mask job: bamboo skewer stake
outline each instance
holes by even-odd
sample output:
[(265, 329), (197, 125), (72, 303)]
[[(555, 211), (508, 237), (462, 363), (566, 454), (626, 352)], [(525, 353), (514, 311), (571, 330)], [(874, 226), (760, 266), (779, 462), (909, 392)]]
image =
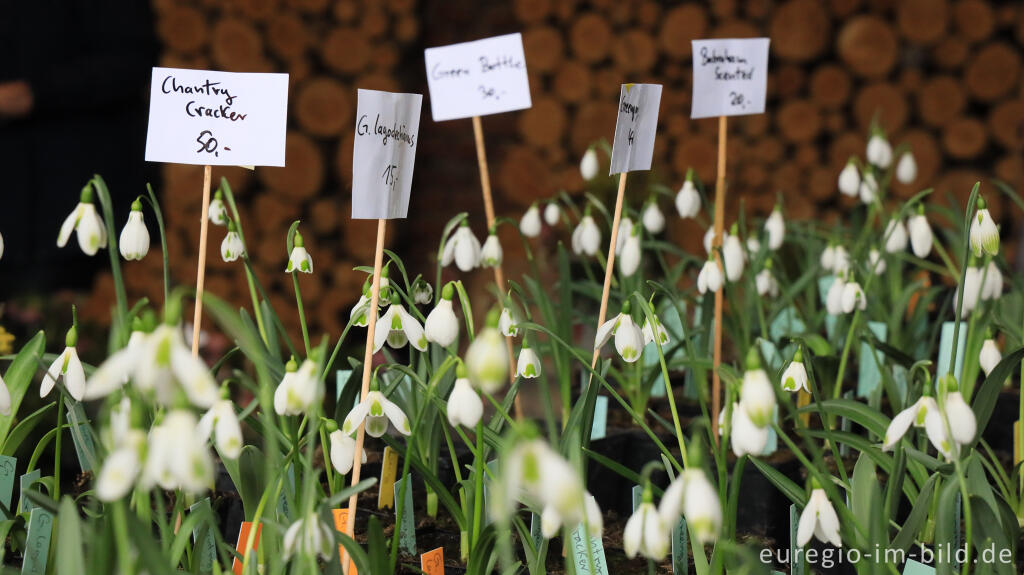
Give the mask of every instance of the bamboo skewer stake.
[[(720, 249), (723, 242), (725, 187), (726, 159), (727, 116), (719, 116), (719, 126), (717, 172), (714, 213), (714, 233), (712, 245), (715, 261), (724, 277), (724, 272)], [(721, 363), (722, 339), (722, 321), (724, 280), (722, 285), (715, 293), (713, 372), (712, 405), (712, 434), (717, 444), (719, 438), (718, 421), (721, 408), (721, 385), (719, 371)]]
[(198, 357), (202, 314), (202, 301), (204, 290), (209, 217), (210, 194), (212, 173), (212, 166), (207, 164), (204, 168), (204, 177), (198, 261), (195, 304), (193, 323), (193, 334), (191, 350), (193, 355)]
[[(615, 249), (617, 242), (627, 177), (627, 171), (620, 174), (610, 238), (601, 302), (597, 326), (599, 330), (606, 320), (608, 303), (612, 278), (614, 273)], [(594, 369), (600, 354), (600, 349), (595, 348), (590, 369)]]
[[(377, 311), (379, 302), (380, 282), (383, 264), (383, 254), (386, 223), (387, 219), (378, 219), (377, 232), (370, 303), (367, 313), (367, 332), (362, 375), (360, 400), (365, 399), (369, 391), (372, 368), (372, 360), (374, 349), (374, 339), (377, 320)], [(361, 423), (358, 427), (351, 478), (351, 485), (355, 485), (360, 481), (363, 446), (365, 438), (365, 423)], [(357, 494), (353, 494), (349, 499), (347, 520), (345, 529), (345, 533), (351, 537), (354, 533), (354, 529), (357, 499)], [(350, 563), (347, 552), (342, 552), (341, 560), (344, 574), (348, 575)]]
[[(492, 195), (481, 118), (473, 115), (472, 119), (475, 143), (487, 224), (489, 234), (494, 225), (495, 217)], [(512, 337), (506, 337), (506, 345), (510, 367), (509, 373), (510, 383), (514, 382), (516, 375), (516, 362)], [(502, 265), (498, 264), (494, 269), (495, 282), (499, 291), (499, 297), (504, 294), (507, 287), (504, 276)], [(520, 396), (517, 394), (514, 400), (515, 416), (517, 420), (522, 419)]]

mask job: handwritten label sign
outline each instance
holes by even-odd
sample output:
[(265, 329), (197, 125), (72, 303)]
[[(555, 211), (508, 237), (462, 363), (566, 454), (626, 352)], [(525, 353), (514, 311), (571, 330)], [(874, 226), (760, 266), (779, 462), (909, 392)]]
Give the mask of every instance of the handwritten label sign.
[(671, 538), (671, 551), (673, 575), (687, 575), (689, 563), (688, 555), (689, 551), (688, 542), (688, 529), (684, 518), (680, 518), (672, 529)]
[[(241, 557), (245, 557), (245, 550), (254, 523), (247, 521), (243, 521), (240, 526), (239, 535), (236, 544), (236, 550)], [(250, 550), (249, 561), (256, 562), (256, 553), (259, 544), (262, 528), (262, 524), (257, 525), (253, 543)], [(236, 556), (233, 561), (232, 568), (234, 575), (243, 575), (243, 563)]]
[(352, 219), (386, 219), (406, 217), (411, 189), (422, 99), (420, 94), (405, 94), (359, 89), (358, 96), (353, 163), (353, 186)]
[(31, 511), (29, 519), (25, 545), (24, 557), (21, 574), (44, 575), (46, 571), (54, 517), (50, 512), (38, 506)]
[(400, 522), (395, 526), (398, 531), (399, 545), (402, 550), (410, 555), (415, 556), (416, 552), (416, 541), (415, 524), (413, 516), (413, 501), (411, 476), (407, 475), (404, 478), (395, 482), (393, 489), (395, 500), (402, 496), (403, 486), (407, 484), (404, 488), (405, 492), (401, 512), (401, 518), (397, 516), (399, 512), (398, 505), (395, 506), (396, 514), (396, 520)]
[(759, 114), (764, 112), (767, 80), (769, 38), (764, 38), (741, 39), (692, 40), (693, 64), (693, 89), (691, 118)]
[[(601, 536), (589, 537), (582, 522), (571, 534), (571, 543), (573, 563), (578, 575), (608, 575), (609, 573)], [(590, 560), (587, 555), (588, 548), (586, 539), (589, 539)], [(589, 568), (593, 563), (593, 571)]]
[[(937, 374), (946, 375), (949, 371), (949, 364), (950, 356), (953, 350), (953, 337), (955, 329), (955, 322), (948, 321), (943, 323), (941, 330), (939, 349), (938, 355)], [(958, 381), (962, 373), (963, 363), (967, 341), (967, 330), (962, 327), (957, 335), (957, 355), (954, 373)], [(937, 390), (941, 377), (936, 377), (934, 383)]]
[(797, 538), (800, 515), (795, 504), (791, 504), (790, 509), (790, 549), (791, 575), (804, 575), (805, 571), (805, 566), (803, 548), (797, 544), (798, 536)]
[[(881, 351), (873, 351), (873, 347), (866, 341), (862, 341), (860, 346), (858, 378), (857, 397), (862, 398), (870, 397), (881, 385), (882, 377), (880, 366), (884, 365), (885, 357)], [(869, 321), (868, 327), (878, 340), (884, 343), (887, 339), (887, 324), (875, 321)]]
[(662, 86), (657, 84), (623, 84), (620, 88), (616, 126), (610, 168), (610, 175), (631, 171), (650, 169), (652, 161)]
[(443, 547), (439, 547), (423, 554), (422, 553), (420, 562), (422, 571), (427, 575), (444, 575), (444, 560)]
[[(13, 491), (16, 474), (16, 467), (17, 459), (13, 457), (0, 455), (0, 501), (9, 511), (11, 508)], [(0, 511), (0, 520), (10, 519), (4, 511)]]
[(28, 512), (37, 507), (29, 498), (27, 494), (33, 484), (41, 478), (41, 469), (35, 469), (21, 476), (19, 481), (20, 493), (20, 500), (21, 512)]
[[(208, 573), (212, 571), (212, 566), (217, 554), (216, 541), (213, 533), (210, 528), (211, 522), (207, 521), (198, 523), (192, 532), (200, 573)], [(190, 506), (189, 509), (189, 514), (199, 513), (205, 510), (212, 518), (212, 507), (211, 500), (207, 497)]]
[(520, 33), (516, 33), (474, 41), (427, 49), (424, 53), (433, 120), (441, 121), (493, 114), (530, 108), (531, 102), (525, 56)]
[(378, 509), (391, 508), (394, 506), (394, 492), (392, 488), (396, 481), (397, 474), (398, 458), (397, 452), (389, 447), (385, 447), (382, 460), (380, 484), (378, 496)]
[[(347, 524), (348, 512), (348, 508), (336, 508), (331, 510), (335, 528), (338, 532), (347, 534), (346, 530)], [(358, 575), (354, 562), (350, 558), (349, 565), (349, 575)], [(344, 546), (340, 544), (338, 546), (338, 553), (339, 561), (340, 563), (340, 558), (345, 552)]]
[(205, 165), (239, 165), (284, 166), (287, 120), (288, 74), (239, 73), (154, 67), (152, 74), (150, 109), (145, 160), (149, 161)]

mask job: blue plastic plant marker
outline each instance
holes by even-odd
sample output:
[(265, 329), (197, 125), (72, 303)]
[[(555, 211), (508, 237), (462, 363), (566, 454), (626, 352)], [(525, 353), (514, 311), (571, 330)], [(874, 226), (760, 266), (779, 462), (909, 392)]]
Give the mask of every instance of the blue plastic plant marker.
[[(591, 554), (589, 561), (587, 555), (587, 535), (582, 523), (573, 530), (571, 537), (572, 556), (575, 569), (577, 575), (609, 575), (607, 563), (601, 537), (589, 537), (589, 546)], [(593, 571), (589, 568), (593, 562)]]
[(791, 575), (804, 575), (804, 571), (803, 550), (797, 545), (797, 538), (799, 519), (800, 515), (795, 504), (791, 504), (790, 509), (790, 553)]
[[(197, 553), (199, 553), (198, 563), (200, 572), (205, 573), (212, 572), (212, 568), (213, 562), (216, 556), (216, 543), (214, 535), (210, 528), (210, 522), (199, 522), (193, 530), (192, 534)], [(212, 513), (212, 508), (210, 498), (204, 498), (189, 507), (189, 513), (193, 514), (205, 509)]]
[(820, 299), (823, 306), (826, 304), (828, 292), (835, 280), (835, 276), (830, 275), (819, 278), (818, 283)]
[(25, 494), (33, 482), (41, 478), (41, 469), (36, 469), (21, 476), (19, 481), (20, 493), (20, 512), (28, 512), (36, 507), (28, 498)]
[[(665, 299), (660, 307), (659, 318), (669, 335), (670, 339), (669, 345), (671, 346), (683, 341), (685, 334), (685, 330), (679, 308), (672, 304), (669, 300)], [(668, 362), (685, 356), (683, 347), (679, 347), (676, 352), (665, 358)], [(685, 314), (685, 302), (681, 302), (680, 307)]]
[(488, 486), (490, 482), (489, 478), (497, 477), (498, 469), (498, 460), (494, 459), (486, 463), (487, 471), (484, 472), (483, 483), (483, 494), (484, 498), (483, 502), (484, 518), (485, 524), (490, 523), (490, 516), (487, 512), (487, 507), (489, 496), (489, 490)]
[[(340, 400), (341, 395), (350, 380), (354, 370), (348, 369), (340, 369), (336, 371), (336, 401)], [(361, 398), (359, 393), (357, 393), (353, 403), (353, 407), (358, 404)]]
[(893, 365), (892, 370), (893, 381), (894, 381), (900, 400), (905, 402), (907, 395), (907, 377), (908, 373), (906, 368), (901, 365)]
[(778, 313), (768, 328), (770, 337), (773, 341), (779, 341), (782, 337), (792, 334), (802, 334), (806, 332), (806, 325), (800, 318), (798, 313), (795, 307), (789, 306)]
[[(654, 379), (650, 392), (651, 397), (666, 397), (664, 377), (660, 368), (660, 358), (657, 352), (656, 344), (653, 342), (645, 346), (642, 358), (645, 371), (652, 370), (658, 374)], [(663, 353), (668, 350), (663, 349)], [(666, 357), (666, 363), (669, 358)]]
[(279, 496), (277, 507), (278, 515), (283, 518), (287, 518), (290, 516), (289, 497), (294, 500), (295, 484), (294, 467), (288, 466), (287, 473), (288, 480), (286, 483)]
[(632, 488), (631, 496), (632, 494), (632, 509), (634, 513), (635, 513), (641, 502), (643, 490), (643, 486), (635, 485)]
[(904, 567), (903, 574), (901, 575), (934, 575), (936, 572), (935, 568), (921, 563), (909, 558)]
[(599, 394), (595, 399), (594, 415), (591, 428), (591, 440), (603, 439), (606, 435), (607, 431), (607, 424), (608, 406), (609, 398)]
[[(768, 429), (768, 438), (764, 449), (761, 455), (766, 456), (773, 454), (778, 448), (778, 437), (776, 432), (773, 427)], [(773, 410), (773, 422), (778, 424), (778, 406), (776, 405)]]
[(688, 559), (688, 532), (685, 520), (681, 517), (672, 530), (672, 543), (671, 547), (673, 575), (687, 575), (689, 562)]
[(783, 358), (780, 354), (776, 345), (770, 341), (763, 339), (759, 339), (759, 345), (761, 354), (766, 364), (766, 368), (770, 371), (778, 371), (782, 369), (783, 362)]
[(535, 513), (531, 513), (530, 534), (535, 549), (539, 549), (543, 541), (543, 536), (541, 526), (541, 519), (539, 515)]
[[(936, 376), (934, 381), (936, 386), (943, 376), (948, 373), (950, 356), (953, 349), (953, 333), (955, 329), (955, 322), (944, 322), (942, 326), (939, 350), (937, 360), (937, 365)], [(959, 382), (962, 371), (963, 359), (965, 352), (967, 337), (967, 329), (966, 323), (962, 323), (961, 327), (958, 334), (957, 355), (954, 374)]]
[(93, 463), (98, 461), (91, 429), (88, 425), (89, 421), (80, 402), (72, 402), (64, 400), (68, 409), (67, 414), (68, 423), (71, 428), (71, 435), (78, 460), (82, 471), (93, 471)]
[[(857, 391), (857, 398), (867, 398), (881, 386), (882, 375), (879, 368), (884, 362), (884, 354), (876, 349), (872, 358), (872, 347), (867, 341), (862, 341), (860, 346), (859, 363), (859, 371)], [(871, 321), (866, 325), (879, 341), (886, 342), (887, 338), (887, 325), (881, 322)]]
[[(415, 556), (417, 552), (416, 545), (415, 524), (413, 514), (413, 485), (411, 481), (408, 481), (408, 486), (405, 491), (404, 502), (402, 506), (402, 515), (398, 526), (399, 532), (399, 545), (402, 550), (410, 555)], [(406, 475), (403, 479), (395, 482), (394, 487), (395, 501), (400, 500), (402, 487), (411, 476)], [(396, 503), (396, 521), (398, 512), (398, 506)]]
[(21, 573), (25, 575), (45, 575), (54, 520), (54, 516), (48, 511), (40, 507), (32, 509), (29, 518), (25, 545), (24, 558)]
[[(5, 508), (11, 509), (14, 485), (16, 474), (16, 468), (17, 458), (9, 456), (0, 456), (0, 500)], [(10, 518), (2, 511), (0, 511), (0, 520), (5, 520)]]

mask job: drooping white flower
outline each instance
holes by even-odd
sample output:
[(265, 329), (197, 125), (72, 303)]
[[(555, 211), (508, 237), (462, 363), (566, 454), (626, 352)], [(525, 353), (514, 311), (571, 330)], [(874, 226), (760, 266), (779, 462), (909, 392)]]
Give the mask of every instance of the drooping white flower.
[(1, 374), (0, 377), (0, 416), (9, 416), (11, 413), (11, 398), (9, 390)]
[[(330, 442), (330, 454), (331, 464), (338, 473), (345, 475), (350, 472), (354, 464), (354, 457), (356, 445), (356, 439), (336, 428), (330, 432), (328, 438)], [(365, 463), (366, 456), (364, 450), (362, 457)]]
[(630, 236), (634, 228), (634, 223), (631, 218), (627, 216), (623, 216), (620, 222), (616, 239), (615, 252), (616, 256), (620, 255), (627, 240)]
[(235, 222), (229, 221), (227, 227), (227, 233), (221, 244), (221, 254), (223, 261), (228, 262), (236, 261), (240, 257), (246, 256), (246, 248), (240, 236), (236, 230)]
[(525, 379), (530, 379), (539, 377), (542, 369), (541, 361), (535, 351), (529, 347), (524, 339), (523, 347), (520, 352), (517, 363), (517, 375)]
[(57, 240), (57, 247), (64, 247), (73, 231), (77, 232), (77, 239), (80, 247), (84, 253), (91, 256), (96, 254), (99, 249), (107, 246), (106, 228), (93, 203), (92, 185), (88, 184), (81, 192), (80, 201), (63, 222)]
[(214, 435), (215, 444), (222, 457), (229, 459), (237, 459), (241, 452), (243, 442), (241, 428), (235, 411), (233, 402), (229, 399), (221, 399), (214, 404), (200, 419), (197, 426), (197, 434), (205, 440)]
[(227, 225), (228, 221), (227, 210), (223, 200), (223, 196), (222, 192), (219, 188), (215, 193), (213, 198), (210, 203), (208, 209), (209, 221), (217, 225)]
[(468, 226), (464, 219), (461, 223), (447, 240), (444, 247), (441, 260), (442, 266), (446, 267), (454, 261), (459, 270), (466, 272), (471, 271), (479, 265), (481, 252), (481, 245)]
[(768, 296), (773, 298), (778, 296), (779, 290), (778, 283), (772, 272), (770, 267), (766, 267), (759, 272), (755, 278), (755, 282), (758, 295), (763, 297)]
[(830, 543), (837, 547), (842, 547), (842, 542), (839, 531), (839, 520), (834, 508), (823, 488), (819, 486), (813, 489), (810, 497), (800, 517), (797, 533), (797, 544), (803, 548), (813, 536), (824, 543)]
[(857, 197), (860, 187), (860, 175), (853, 159), (851, 158), (840, 173), (838, 180), (838, 188), (843, 195), (853, 197)]
[(983, 270), (981, 270), (982, 284), (980, 296), (981, 300), (985, 301), (998, 299), (1002, 295), (1003, 287), (1003, 275), (995, 261), (990, 259)]
[(701, 197), (691, 179), (692, 170), (688, 170), (687, 178), (676, 195), (675, 200), (675, 205), (680, 217), (685, 219), (694, 217), (699, 213), (701, 206)]
[[(371, 303), (372, 289), (371, 278), (367, 278), (363, 284), (362, 293), (359, 299), (350, 312), (350, 318), (353, 326), (366, 327), (368, 324), (368, 317), (367, 313)], [(379, 293), (383, 294), (385, 289), (389, 287), (390, 283), (386, 273), (382, 273), (379, 282)], [(381, 302), (378, 301), (378, 308)]]
[[(655, 316), (653, 316), (659, 343), (663, 347), (668, 344), (670, 340), (668, 332), (660, 320)], [(649, 344), (655, 342), (655, 331), (651, 326), (649, 319), (645, 318), (641, 331), (643, 336), (644, 345), (645, 347)]]
[(592, 256), (596, 254), (600, 248), (601, 236), (601, 232), (588, 211), (574, 230), (571, 237), (571, 243), (573, 252), (577, 255), (583, 255)]
[(507, 337), (517, 337), (519, 333), (518, 325), (522, 320), (517, 312), (512, 311), (512, 309), (508, 307), (503, 307), (499, 319), (498, 326), (501, 334)]
[(739, 238), (735, 233), (730, 233), (725, 237), (722, 249), (722, 255), (726, 278), (731, 282), (735, 282), (741, 280), (745, 262), (745, 254)]
[(867, 144), (866, 151), (866, 158), (869, 163), (881, 169), (885, 169), (889, 167), (892, 161), (892, 150), (891, 146), (882, 133), (875, 133), (870, 138)]
[(845, 283), (842, 294), (841, 305), (843, 313), (850, 314), (856, 309), (862, 310), (866, 309), (866, 299), (863, 291), (859, 283), (855, 279)]
[(903, 222), (896, 218), (891, 218), (888, 223), (884, 233), (885, 243), (885, 248), (887, 253), (899, 253), (906, 250), (908, 242), (908, 235), (907, 230)]
[(589, 147), (581, 159), (580, 166), (580, 171), (583, 178), (586, 181), (592, 180), (597, 174), (599, 167), (599, 160), (596, 151), (593, 147)]
[(785, 221), (780, 208), (777, 205), (765, 222), (764, 229), (768, 239), (768, 246), (770, 250), (775, 251), (781, 247), (784, 241), (785, 235)]
[(966, 271), (964, 277), (963, 290), (958, 286), (952, 302), (954, 314), (958, 303), (958, 299), (962, 297), (962, 306), (961, 317), (965, 318), (977, 307), (982, 289), (982, 280), (983, 270), (976, 265), (976, 262), (971, 262)]
[(423, 327), (416, 318), (409, 313), (401, 303), (397, 293), (393, 293), (392, 303), (384, 314), (378, 318), (374, 334), (374, 352), (379, 351), (386, 341), (390, 347), (397, 349), (408, 343), (417, 350), (422, 352), (428, 350), (428, 341), (425, 336)]
[(868, 259), (868, 269), (872, 271), (876, 275), (881, 275), (887, 270), (887, 263), (879, 251), (875, 247), (870, 249)]
[(876, 179), (874, 173), (870, 171), (866, 171), (863, 175), (858, 190), (859, 197), (862, 203), (866, 204), (870, 204), (874, 202), (878, 192), (878, 184)]
[(915, 158), (911, 152), (907, 151), (901, 155), (900, 159), (897, 164), (896, 171), (896, 177), (898, 181), (904, 184), (910, 184), (917, 178), (917, 166)]
[(834, 280), (829, 288), (826, 297), (826, 310), (829, 315), (839, 315), (844, 313), (842, 305), (843, 299), (843, 294), (845, 287), (845, 281), (842, 275), (838, 275)]
[(639, 553), (650, 560), (659, 561), (664, 559), (670, 549), (670, 527), (665, 525), (657, 509), (651, 501), (650, 488), (644, 491), (644, 501), (639, 505), (625, 525), (623, 536), (623, 546), (627, 557), (633, 558)]
[[(713, 227), (709, 227), (706, 231), (703, 237), (703, 246), (706, 252), (710, 254), (712, 250), (715, 234)], [(723, 229), (723, 243), (727, 234)]]
[(190, 493), (200, 493), (212, 486), (214, 478), (214, 464), (204, 438), (197, 433), (197, 422), (193, 414), (187, 410), (178, 409), (167, 413), (162, 422), (152, 428), (149, 435), (148, 446), (140, 480), (140, 484), (147, 489), (157, 485), (166, 490), (181, 489)]
[(424, 335), (428, 341), (446, 347), (454, 343), (459, 333), (459, 325), (458, 320), (453, 310), (453, 304), (452, 300), (454, 289), (450, 282), (443, 287), (441, 299), (427, 317), (424, 326)]
[(119, 251), (126, 260), (141, 260), (148, 252), (150, 245), (150, 236), (143, 217), (141, 200), (137, 199), (132, 203), (128, 220), (120, 235), (119, 242)]
[(820, 264), (825, 271), (833, 271), (834, 269), (836, 257), (836, 246), (830, 242), (823, 251), (820, 257)]
[(982, 347), (979, 354), (979, 364), (986, 376), (986, 378), (1002, 359), (1001, 353), (995, 341), (989, 336), (983, 343)]
[(802, 389), (810, 394), (807, 372), (802, 360), (802, 351), (798, 348), (792, 362), (788, 365), (781, 378), (781, 386), (784, 391), (796, 392)]
[(333, 531), (325, 524), (319, 520), (315, 514), (311, 513), (305, 517), (293, 523), (285, 532), (282, 547), (284, 560), (287, 561), (297, 554), (318, 555), (326, 560), (331, 556), (334, 543)]
[(761, 248), (761, 244), (757, 237), (753, 236), (748, 236), (746, 243), (746, 249), (749, 257), (751, 257), (759, 253)]
[(776, 405), (775, 390), (765, 371), (761, 368), (760, 363), (756, 358), (756, 351), (753, 347), (748, 355), (748, 367), (744, 374), (740, 392), (739, 405), (740, 409), (744, 410), (752, 423), (758, 427), (765, 427), (771, 425)]
[(274, 393), (274, 410), (279, 415), (301, 415), (307, 413), (322, 394), (322, 387), (318, 376), (316, 363), (308, 359), (304, 360), (300, 368), (293, 357), (286, 365), (286, 372)]
[(697, 281), (699, 293), (704, 294), (708, 292), (714, 293), (721, 289), (723, 282), (723, 278), (721, 270), (717, 262), (713, 259), (708, 259), (702, 267), (698, 275)]
[(603, 530), (603, 515), (596, 501), (596, 498), (587, 491), (585, 494), (585, 504), (584, 513), (588, 534), (592, 537), (601, 537)]
[(432, 285), (421, 277), (417, 277), (412, 286), (411, 290), (411, 294), (415, 303), (418, 305), (426, 305), (432, 302), (433, 298), (433, 289)]
[(376, 381), (360, 403), (351, 410), (346, 417), (341, 428), (342, 433), (350, 434), (356, 431), (359, 425), (365, 423), (365, 432), (373, 437), (382, 437), (387, 431), (390, 423), (400, 433), (407, 436), (411, 434), (411, 430), (408, 419), (400, 407), (386, 398), (379, 390), (372, 388), (376, 385)]
[(498, 332), (496, 314), (493, 310), (488, 315), (486, 327), (478, 333), (466, 351), (465, 362), (468, 377), (474, 388), (487, 393), (495, 393), (507, 382), (509, 366), (509, 358), (502, 335)]
[(837, 245), (834, 249), (834, 258), (832, 271), (838, 275), (844, 274), (849, 270), (850, 264), (850, 257), (848, 252), (845, 247), (841, 245)]
[(926, 258), (930, 253), (933, 243), (933, 233), (926, 217), (923, 212), (923, 206), (920, 206), (917, 214), (911, 216), (908, 220), (907, 224), (912, 251), (918, 258)]
[(462, 425), (467, 428), (474, 428), (481, 419), (483, 411), (483, 404), (479, 395), (472, 387), (466, 375), (464, 366), (460, 364), (459, 368), (460, 374), (457, 378), (448, 399), (446, 411), (449, 423), (453, 426)]
[(546, 204), (544, 212), (544, 220), (547, 225), (552, 227), (557, 225), (561, 218), (561, 211), (557, 202), (555, 201), (551, 201)]
[(633, 320), (630, 314), (630, 305), (628, 301), (623, 304), (621, 313), (607, 321), (598, 328), (596, 336), (594, 350), (602, 348), (614, 335), (616, 350), (624, 361), (631, 363), (636, 361), (640, 358), (644, 345), (644, 341), (641, 329)]
[(4, 251), (4, 241), (3, 236), (4, 235), (0, 234), (0, 259), (2, 259)]
[(702, 469), (689, 469), (684, 471), (681, 477), (685, 478), (685, 494), (683, 504), (683, 513), (686, 518), (688, 526), (698, 541), (706, 545), (714, 542), (720, 532), (723, 518), (721, 504), (717, 491), (710, 482)]
[(296, 230), (293, 240), (293, 247), (289, 256), (289, 260), (285, 271), (289, 273), (296, 271), (313, 274), (313, 264), (312, 259), (304, 246), (304, 240), (301, 234)]
[(63, 377), (63, 382), (69, 394), (77, 401), (81, 401), (85, 397), (86, 383), (85, 374), (74, 343), (77, 339), (76, 328), (72, 327), (68, 333), (68, 344), (63, 351), (51, 364), (44, 375), (40, 388), (40, 397), (45, 397), (51, 392), (59, 378)]
[(971, 249), (976, 257), (980, 257), (983, 253), (994, 256), (998, 254), (1000, 238), (998, 229), (983, 199), (979, 197), (977, 201), (977, 211), (971, 223), (969, 237)]
[(656, 200), (652, 199), (647, 204), (642, 214), (642, 222), (645, 229), (652, 234), (657, 234), (662, 232), (665, 228), (665, 217), (658, 205)]
[(487, 267), (492, 268), (500, 266), (503, 260), (503, 251), (496, 234), (490, 233), (481, 250), (481, 258), (480, 263), (482, 267)]
[(540, 439), (526, 439), (516, 444), (504, 458), (500, 459), (501, 467), (497, 480), (491, 484), (493, 496), (486, 508), (493, 519), (508, 517), (515, 509), (518, 500), (549, 512), (549, 523), (553, 520), (569, 525), (577, 525), (586, 517), (589, 523), (594, 507), (586, 503), (586, 493), (579, 475), (572, 465)]
[(754, 424), (748, 416), (746, 410), (741, 407), (739, 403), (735, 403), (732, 408), (731, 427), (730, 437), (732, 451), (737, 458), (746, 455), (759, 455), (763, 453), (768, 441), (771, 429), (770, 427), (760, 427)]
[(914, 404), (898, 413), (891, 421), (886, 431), (882, 447), (883, 451), (889, 451), (900, 441), (912, 425), (916, 427), (925, 427), (926, 417), (938, 415), (938, 406), (934, 398), (928, 395), (929, 391), (926, 384), (925, 395), (921, 396)]
[(141, 456), (146, 440), (145, 434), (137, 430), (131, 429), (122, 434), (115, 435), (116, 441), (115, 447), (104, 460), (101, 468), (97, 476), (95, 486), (97, 498), (105, 502), (110, 502), (118, 500), (128, 494), (142, 470), (143, 461)]
[(977, 422), (973, 411), (958, 390), (948, 392), (945, 399), (944, 406), (953, 440), (960, 447), (967, 445), (974, 441), (977, 431)]
[(535, 202), (527, 210), (522, 217), (519, 223), (520, 232), (526, 237), (533, 238), (540, 235), (542, 225), (540, 212)]
[(641, 262), (641, 239), (640, 226), (637, 225), (632, 228), (624, 242), (623, 247), (619, 256), (619, 267), (622, 274), (626, 277), (632, 276), (638, 269)]

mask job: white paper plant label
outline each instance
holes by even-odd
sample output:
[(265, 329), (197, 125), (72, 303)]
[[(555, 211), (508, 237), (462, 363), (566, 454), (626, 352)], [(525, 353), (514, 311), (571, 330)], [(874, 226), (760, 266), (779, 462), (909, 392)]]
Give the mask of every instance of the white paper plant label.
[(610, 174), (641, 170), (650, 170), (656, 133), (662, 86), (657, 84), (623, 84), (620, 89), (616, 126), (610, 168)]
[(156, 162), (209, 165), (284, 166), (287, 123), (288, 74), (239, 73), (154, 67), (152, 74), (150, 109), (145, 160)]
[(382, 219), (405, 218), (407, 214), (412, 182), (422, 101), (422, 95), (397, 93), (359, 89), (358, 96), (353, 159), (352, 219)]
[(516, 33), (474, 41), (426, 49), (425, 54), (426, 70), (434, 122), (493, 114), (529, 108), (531, 101), (526, 64), (521, 35)]
[(741, 39), (692, 40), (693, 66), (693, 89), (691, 118), (759, 114), (764, 112), (765, 107), (769, 38)]

